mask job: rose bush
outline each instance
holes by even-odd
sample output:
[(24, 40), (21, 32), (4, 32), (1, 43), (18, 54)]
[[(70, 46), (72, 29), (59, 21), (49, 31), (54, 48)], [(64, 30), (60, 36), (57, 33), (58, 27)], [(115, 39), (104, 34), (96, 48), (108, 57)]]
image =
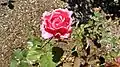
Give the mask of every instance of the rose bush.
[(72, 22), (72, 17), (71, 19), (72, 11), (70, 11), (67, 9), (56, 9), (51, 12), (44, 11), (46, 12), (44, 12), (42, 18), (41, 16), (42, 21), (41, 26), (41, 30), (42, 34), (41, 32), (43, 38), (46, 39), (53, 37), (60, 39), (58, 38), (68, 38), (70, 35), (72, 31), (72, 26), (71, 28)]

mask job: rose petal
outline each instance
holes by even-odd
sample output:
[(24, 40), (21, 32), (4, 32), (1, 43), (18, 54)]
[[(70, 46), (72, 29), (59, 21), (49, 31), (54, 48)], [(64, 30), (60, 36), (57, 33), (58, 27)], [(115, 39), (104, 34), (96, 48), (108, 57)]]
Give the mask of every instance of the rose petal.
[(60, 12), (62, 14), (67, 14), (67, 16), (71, 17), (73, 13), (74, 12), (67, 10), (69, 9), (64, 9), (58, 8), (60, 9), (57, 9), (53, 12)]
[(52, 27), (50, 22), (48, 20), (44, 20), (42, 23), (47, 27)]
[(42, 34), (41, 34), (44, 39), (47, 39), (53, 37), (53, 35), (45, 31), (42, 31)]
[(74, 12), (70, 11), (68, 12), (69, 16), (70, 17), (71, 17), (73, 13)]
[(44, 39), (47, 39), (53, 37), (53, 34), (51, 34), (45, 31), (44, 27), (45, 26), (41, 25), (41, 29), (40, 29), (42, 33), (41, 34)]
[(53, 12), (50, 19), (49, 19), (51, 22), (52, 24), (54, 20), (60, 16), (60, 13), (56, 12), (54, 14)]
[(56, 30), (55, 30), (51, 28), (46, 27), (45, 30), (46, 31), (54, 35), (57, 33)]
[(58, 18), (56, 18), (52, 23), (52, 27), (54, 28), (58, 28), (62, 26), (60, 26), (61, 20)]
[(63, 35), (69, 31), (65, 28), (60, 28), (58, 32), (62, 34), (60, 35)]
[(74, 12), (67, 10), (69, 9), (57, 9), (54, 11), (59, 12), (60, 12), (60, 15), (65, 18), (64, 22), (68, 22), (71, 26), (72, 23), (72, 19), (71, 16), (73, 13)]
[(43, 21), (45, 19), (49, 19), (51, 15), (51, 13), (46, 11), (43, 13)]

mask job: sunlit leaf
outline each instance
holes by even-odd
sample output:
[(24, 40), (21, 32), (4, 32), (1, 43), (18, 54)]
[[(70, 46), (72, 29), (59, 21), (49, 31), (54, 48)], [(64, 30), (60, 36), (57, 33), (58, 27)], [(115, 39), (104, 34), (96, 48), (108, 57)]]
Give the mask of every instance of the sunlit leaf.
[(27, 59), (32, 60), (38, 60), (42, 54), (43, 53), (41, 53), (34, 51), (30, 51), (27, 56)]
[(14, 51), (13, 56), (15, 58), (19, 60), (21, 60), (23, 58), (22, 51), (21, 49), (18, 49)]
[(52, 53), (48, 52), (48, 53), (42, 56), (41, 57), (40, 59), (41, 67), (56, 67), (56, 65), (52, 60), (52, 56), (53, 58)]

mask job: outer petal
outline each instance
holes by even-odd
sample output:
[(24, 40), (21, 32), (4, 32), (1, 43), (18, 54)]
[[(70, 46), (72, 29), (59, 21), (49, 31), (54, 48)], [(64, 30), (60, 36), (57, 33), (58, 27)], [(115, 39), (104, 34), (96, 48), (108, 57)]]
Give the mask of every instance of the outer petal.
[(51, 15), (51, 13), (46, 11), (43, 13), (43, 15), (42, 19), (44, 20), (45, 19), (49, 19)]
[(64, 9), (58, 8), (60, 9), (55, 9), (54, 12), (59, 12), (64, 14), (68, 14), (69, 17), (71, 17), (73, 13), (73, 12), (68, 10), (67, 8), (65, 9)]
[(53, 37), (53, 34), (51, 34), (45, 31), (44, 26), (45, 25), (41, 25), (41, 28), (40, 29), (42, 33), (41, 34), (44, 39), (47, 39)]

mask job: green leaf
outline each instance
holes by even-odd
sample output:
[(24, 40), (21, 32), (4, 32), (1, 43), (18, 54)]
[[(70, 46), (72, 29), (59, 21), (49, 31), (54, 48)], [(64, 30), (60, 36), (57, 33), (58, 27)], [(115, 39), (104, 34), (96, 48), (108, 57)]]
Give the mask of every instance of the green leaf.
[(27, 48), (30, 49), (33, 47), (33, 42), (29, 41), (26, 43), (28, 44)]
[(23, 57), (21, 49), (18, 49), (14, 51), (13, 56), (15, 59), (21, 60)]
[(17, 67), (17, 61), (15, 60), (11, 60), (10, 67)]
[(42, 54), (43, 53), (41, 53), (34, 51), (30, 51), (27, 56), (27, 60), (28, 59), (32, 61), (33, 60), (38, 60)]
[(28, 63), (25, 61), (21, 61), (19, 65), (17, 66), (20, 67), (29, 67)]
[(40, 38), (34, 37), (30, 37), (28, 43), (28, 45), (33, 46), (40, 45), (41, 46), (43, 42)]
[(23, 50), (22, 53), (23, 57), (27, 57), (28, 51), (27, 50)]
[(41, 55), (40, 61), (41, 67), (56, 67), (56, 65), (52, 60), (52, 54), (53, 53), (49, 52), (48, 53), (42, 56)]

